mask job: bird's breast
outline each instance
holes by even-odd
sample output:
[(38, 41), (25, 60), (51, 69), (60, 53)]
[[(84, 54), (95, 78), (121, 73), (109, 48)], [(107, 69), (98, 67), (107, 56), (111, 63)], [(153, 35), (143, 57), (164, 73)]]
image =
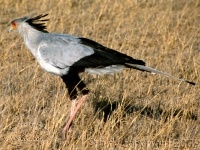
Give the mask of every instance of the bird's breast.
[(42, 68), (46, 71), (55, 75), (62, 76), (67, 74), (69, 70), (69, 67), (63, 68), (61, 68), (54, 66), (51, 64), (45, 61), (46, 60), (39, 59), (38, 62)]

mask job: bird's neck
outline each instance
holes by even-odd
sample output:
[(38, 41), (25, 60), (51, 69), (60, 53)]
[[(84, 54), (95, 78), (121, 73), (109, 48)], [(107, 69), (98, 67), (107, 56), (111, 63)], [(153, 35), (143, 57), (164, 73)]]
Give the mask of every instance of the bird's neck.
[(36, 56), (37, 52), (39, 43), (40, 41), (40, 37), (41, 37), (43, 33), (33, 28), (28, 25), (24, 25), (23, 27), (19, 29), (19, 32), (24, 39), (25, 44), (27, 47), (36, 58)]

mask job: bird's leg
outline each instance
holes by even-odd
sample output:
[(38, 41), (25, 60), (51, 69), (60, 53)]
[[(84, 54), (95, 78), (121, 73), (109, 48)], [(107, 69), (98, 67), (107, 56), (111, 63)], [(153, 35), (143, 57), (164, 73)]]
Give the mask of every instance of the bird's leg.
[(74, 118), (80, 108), (83, 104), (87, 97), (87, 95), (83, 95), (79, 100), (77, 106), (76, 105), (76, 100), (72, 100), (70, 115), (69, 119), (66, 124), (64, 128), (63, 127), (62, 135), (63, 133), (63, 138), (65, 138), (66, 130), (67, 132), (67, 140), (69, 140), (70, 136), (71, 131), (72, 133), (72, 128), (71, 126)]
[[(68, 121), (62, 131), (62, 138), (65, 139), (65, 136), (67, 130), (67, 134), (70, 134), (72, 131), (72, 121), (70, 122)], [(76, 106), (76, 99), (75, 99), (71, 101), (71, 105), (69, 119), (70, 121), (71, 115), (72, 117)], [(67, 136), (68, 138), (68, 135)]]
[[(67, 140), (68, 140), (70, 136), (69, 135), (72, 131), (72, 122), (75, 116), (80, 108), (83, 104), (87, 97), (87, 95), (89, 92), (89, 91), (86, 87), (85, 83), (81, 80), (76, 69), (77, 68), (70, 67), (69, 71), (68, 72), (65, 76), (61, 76), (61, 77), (66, 85), (66, 86), (68, 90), (69, 95), (70, 93), (70, 99), (72, 100), (71, 107), (70, 115), (68, 120), (62, 131), (62, 136), (64, 140), (65, 136), (65, 135), (67, 131)], [(78, 102), (77, 100), (79, 99), (76, 98), (78, 94), (76, 88), (78, 88), (81, 92), (83, 95), (79, 100)], [(76, 107), (76, 102), (77, 101), (77, 105)]]

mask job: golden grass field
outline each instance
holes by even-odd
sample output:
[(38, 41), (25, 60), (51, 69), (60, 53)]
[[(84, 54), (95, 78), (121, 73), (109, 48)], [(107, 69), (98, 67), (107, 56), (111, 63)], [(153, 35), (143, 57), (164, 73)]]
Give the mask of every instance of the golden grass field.
[[(200, 149), (200, 88), (199, 84), (200, 64), (200, 0), (117, 0), (113, 1), (109, 0), (65, 0), (55, 1), (0, 0), (0, 123), (0, 150), (53, 150), (60, 149), (64, 150), (73, 149), (96, 150), (109, 149), (117, 150), (128, 149), (162, 149)], [(42, 70), (25, 46), (21, 37), (15, 32), (8, 33), (9, 21), (25, 16), (33, 16), (49, 13), (47, 27), (48, 32), (66, 33), (90, 38), (104, 45), (139, 59), (146, 61), (147, 65), (169, 73), (177, 77), (184, 78), (196, 82), (196, 86), (194, 86), (158, 75), (127, 69), (113, 75), (96, 76), (85, 73), (80, 76), (86, 82), (91, 92), (86, 102), (74, 120), (72, 137), (68, 144), (60, 138), (59, 133), (67, 118), (69, 113), (70, 101), (64, 84), (59, 77), (49, 74)]]

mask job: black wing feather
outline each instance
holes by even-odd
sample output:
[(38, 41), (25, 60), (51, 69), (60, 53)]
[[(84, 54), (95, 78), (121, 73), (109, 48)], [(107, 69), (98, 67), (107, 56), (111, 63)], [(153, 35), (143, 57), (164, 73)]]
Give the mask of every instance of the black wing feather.
[(128, 56), (127, 55), (116, 51), (112, 49), (106, 47), (96, 42), (86, 38), (79, 38), (81, 44), (91, 47), (95, 52), (95, 53), (89, 56), (85, 57), (81, 59), (72, 65), (75, 66), (89, 68), (100, 68), (112, 65), (125, 65), (125, 63), (137, 64), (141, 65), (145, 65), (145, 62), (141, 60), (133, 59), (132, 57)]

